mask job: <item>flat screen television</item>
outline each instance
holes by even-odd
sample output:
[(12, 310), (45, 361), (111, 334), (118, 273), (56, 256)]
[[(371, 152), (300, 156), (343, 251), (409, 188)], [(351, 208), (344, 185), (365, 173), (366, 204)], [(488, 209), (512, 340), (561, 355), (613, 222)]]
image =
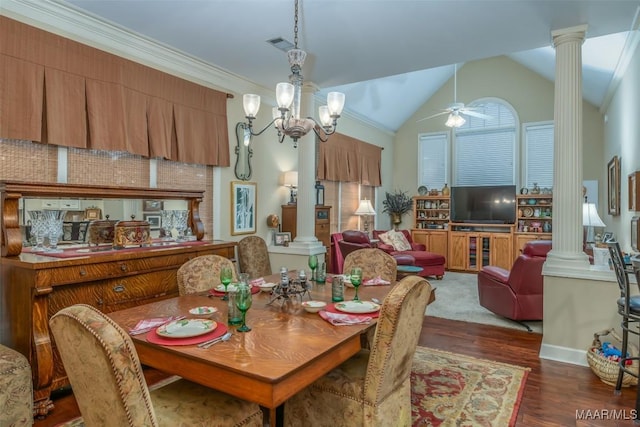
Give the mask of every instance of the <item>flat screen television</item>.
[(516, 223), (516, 189), (515, 185), (507, 185), (503, 186), (475, 186), (451, 187), (450, 204), (450, 216), (452, 222), (467, 223), (512, 224)]

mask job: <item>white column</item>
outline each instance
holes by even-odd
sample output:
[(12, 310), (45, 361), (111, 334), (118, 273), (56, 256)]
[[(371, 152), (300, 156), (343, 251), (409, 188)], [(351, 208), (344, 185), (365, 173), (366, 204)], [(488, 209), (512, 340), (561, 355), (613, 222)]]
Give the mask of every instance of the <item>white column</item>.
[[(315, 158), (316, 154), (315, 145), (315, 133), (311, 130), (308, 134), (298, 140), (298, 186), (297, 209), (297, 224), (296, 237), (292, 246), (322, 246), (315, 236)], [(300, 110), (300, 117), (314, 117), (314, 101), (313, 94), (317, 91), (317, 87), (311, 83), (303, 83)]]
[(588, 256), (583, 252), (582, 200), (583, 160), (582, 103), (582, 70), (581, 47), (585, 37), (586, 25), (551, 32), (556, 53), (554, 116), (554, 162), (553, 221), (553, 249), (549, 252), (545, 266), (545, 271), (552, 269), (576, 269), (583, 270), (589, 268)]

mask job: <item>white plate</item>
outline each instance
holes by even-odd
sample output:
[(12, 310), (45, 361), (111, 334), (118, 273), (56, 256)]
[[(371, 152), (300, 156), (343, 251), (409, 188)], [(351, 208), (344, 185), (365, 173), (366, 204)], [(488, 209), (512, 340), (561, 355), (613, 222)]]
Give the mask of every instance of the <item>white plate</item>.
[(156, 331), (157, 334), (164, 337), (173, 338), (183, 338), (199, 336), (214, 331), (218, 324), (215, 321), (207, 319), (183, 319), (179, 320), (173, 321), (159, 327)]
[[(229, 284), (227, 287), (226, 293), (227, 292), (236, 292), (237, 290), (237, 288), (235, 284)], [(215, 289), (216, 291), (225, 293), (225, 289), (224, 285), (220, 284)]]
[(189, 310), (189, 313), (197, 315), (200, 314), (205, 314), (203, 315), (211, 314), (217, 312), (217, 308), (209, 306), (204, 306), (200, 307), (196, 307)]
[(259, 286), (259, 287), (262, 291), (267, 292), (271, 291), (276, 285), (275, 283), (264, 283), (260, 285)]
[(336, 303), (335, 306), (336, 310), (347, 313), (359, 314), (376, 312), (380, 310), (380, 305), (374, 303), (370, 301), (343, 301), (345, 302)]

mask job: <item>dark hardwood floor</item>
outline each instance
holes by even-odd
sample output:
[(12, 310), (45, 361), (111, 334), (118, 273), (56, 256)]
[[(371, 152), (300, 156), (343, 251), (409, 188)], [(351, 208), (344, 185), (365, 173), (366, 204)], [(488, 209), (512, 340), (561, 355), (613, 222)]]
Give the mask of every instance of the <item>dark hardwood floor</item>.
[[(539, 359), (538, 355), (541, 343), (541, 335), (518, 330), (436, 318), (426, 316), (419, 344), (425, 346), (476, 357), (524, 366), (531, 367), (517, 420), (517, 425), (527, 427), (549, 426), (606, 427), (635, 425), (631, 420), (616, 421), (611, 417), (602, 419), (603, 412), (607, 411), (630, 416), (635, 404), (635, 389), (625, 388), (620, 396), (615, 396), (612, 387), (603, 383), (586, 367)], [(80, 414), (72, 396), (56, 399), (54, 411), (45, 419), (36, 421), (35, 427), (53, 426), (62, 421), (74, 418)], [(578, 420), (576, 415), (579, 410), (601, 419)]]

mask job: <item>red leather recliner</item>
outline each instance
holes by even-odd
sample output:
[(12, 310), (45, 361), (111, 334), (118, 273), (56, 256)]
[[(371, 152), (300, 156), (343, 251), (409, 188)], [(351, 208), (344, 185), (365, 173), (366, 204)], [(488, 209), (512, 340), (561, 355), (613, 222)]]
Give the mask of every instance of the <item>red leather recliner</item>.
[(524, 245), (523, 252), (515, 261), (510, 271), (494, 266), (485, 266), (478, 274), (478, 289), (480, 305), (496, 314), (515, 321), (534, 320), (543, 320), (543, 277), (541, 273), (547, 254), (551, 248), (551, 240), (535, 240)]

